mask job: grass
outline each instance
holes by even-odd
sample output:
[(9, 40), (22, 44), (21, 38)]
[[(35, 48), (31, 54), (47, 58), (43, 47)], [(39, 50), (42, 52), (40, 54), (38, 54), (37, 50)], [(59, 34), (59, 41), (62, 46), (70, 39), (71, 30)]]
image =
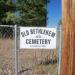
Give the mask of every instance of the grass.
[[(56, 71), (57, 73), (57, 62), (52, 64), (49, 62), (47, 65), (46, 61), (47, 62), (51, 60), (51, 56), (52, 56), (52, 59), (52, 60), (56, 60), (57, 58), (57, 50), (53, 50), (52, 53), (53, 54), (51, 55), (51, 51), (49, 50), (29, 50), (25, 49), (23, 50), (19, 50), (18, 56), (19, 60), (18, 64), (19, 62), (19, 72), (21, 72), (21, 75), (49, 75), (47, 74), (52, 75), (57, 75)], [(13, 75), (14, 73), (14, 40), (10, 39), (0, 39), (0, 75), (4, 75), (5, 72), (5, 75)], [(22, 72), (23, 71), (25, 72)]]

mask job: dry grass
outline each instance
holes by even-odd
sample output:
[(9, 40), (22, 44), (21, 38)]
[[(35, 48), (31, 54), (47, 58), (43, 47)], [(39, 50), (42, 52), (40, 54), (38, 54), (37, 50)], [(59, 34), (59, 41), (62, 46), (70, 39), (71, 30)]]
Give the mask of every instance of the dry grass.
[[(50, 50), (28, 50), (24, 49), (26, 50), (19, 50), (19, 54), (18, 52), (19, 58), (19, 73), (22, 75), (51, 75), (49, 74), (53, 75), (57, 75), (56, 71), (57, 73), (57, 67), (56, 63), (52, 64), (50, 63), (51, 55), (53, 53), (52, 57), (54, 57), (51, 59), (56, 60), (57, 58), (57, 51), (55, 50), (54, 49), (51, 54)], [(14, 70), (14, 49), (13, 51), (14, 45), (14, 41), (10, 39), (0, 39), (0, 75), (13, 75), (14, 71), (13, 68)]]

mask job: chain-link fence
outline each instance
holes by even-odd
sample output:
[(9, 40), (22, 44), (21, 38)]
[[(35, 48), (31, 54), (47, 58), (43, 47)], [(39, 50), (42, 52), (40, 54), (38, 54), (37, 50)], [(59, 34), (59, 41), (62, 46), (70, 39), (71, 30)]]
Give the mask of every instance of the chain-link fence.
[(58, 70), (60, 69), (60, 65), (59, 67), (60, 62), (59, 58), (62, 58), (58, 56), (61, 54), (59, 54), (59, 50), (60, 40), (59, 42), (60, 34), (59, 36), (60, 32), (60, 28), (58, 31), (57, 29), (57, 48), (53, 50), (37, 49), (38, 50), (34, 49), (29, 49), (31, 50), (27, 49), (22, 49), (24, 50), (19, 49), (19, 42), (20, 44), (19, 39), (20, 33), (20, 29), (21, 28), (17, 27), (17, 32), (16, 36), (17, 34), (16, 38), (17, 36), (16, 42), (17, 40), (17, 48), (16, 46), (17, 50), (18, 58), (17, 62), (18, 60), (18, 64), (15, 68), (14, 65), (15, 67), (15, 48), (14, 50), (15, 46), (15, 26), (11, 26), (1, 25), (0, 28), (0, 75), (14, 75), (15, 73), (16, 67), (18, 68), (18, 75), (60, 75)]
[(14, 26), (2, 25), (0, 25), (0, 75), (14, 75), (14, 66), (13, 68), (14, 64)]
[(57, 60), (57, 54), (56, 50), (51, 50), (53, 51), (47, 50), (23, 50), (19, 52), (19, 57), (20, 63), (19, 61), (20, 65), (19, 64), (20, 68), (20, 72), (18, 72), (22, 75), (57, 75), (58, 68), (57, 65), (58, 67)]

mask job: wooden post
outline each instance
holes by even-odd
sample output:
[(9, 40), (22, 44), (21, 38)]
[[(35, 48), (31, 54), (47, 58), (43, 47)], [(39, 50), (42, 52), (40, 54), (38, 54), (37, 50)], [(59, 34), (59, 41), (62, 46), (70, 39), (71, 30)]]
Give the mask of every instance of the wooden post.
[(75, 0), (62, 0), (62, 59), (61, 63), (62, 61), (61, 66), (61, 75), (75, 75)]

